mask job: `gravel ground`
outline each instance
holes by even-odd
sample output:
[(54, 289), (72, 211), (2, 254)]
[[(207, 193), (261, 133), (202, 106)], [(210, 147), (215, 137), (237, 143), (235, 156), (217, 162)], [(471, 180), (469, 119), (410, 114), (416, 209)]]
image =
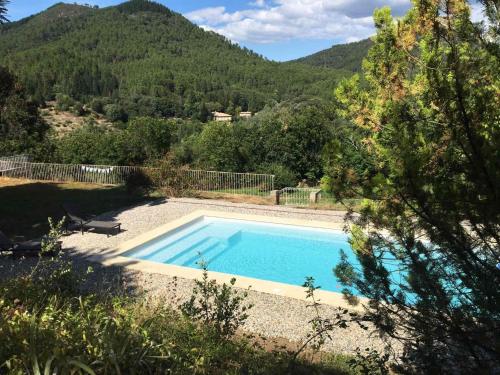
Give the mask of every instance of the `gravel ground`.
[[(156, 201), (103, 215), (102, 218), (114, 219), (122, 223), (123, 230), (119, 235), (107, 237), (101, 234), (89, 233), (83, 235), (76, 233), (64, 238), (64, 248), (69, 251), (77, 264), (83, 267), (89, 265), (86, 256), (93, 253), (105, 253), (119, 244), (140, 234), (197, 210), (203, 209), (217, 211), (245, 213), (261, 215), (300, 218), (306, 220), (316, 220), (337, 222), (342, 223), (345, 212), (295, 209), (286, 207), (262, 206), (230, 203), (221, 201), (189, 199), (184, 198)], [(309, 321), (314, 317), (313, 309), (307, 306), (306, 302), (295, 299), (264, 293), (249, 291), (248, 302), (255, 306), (249, 311), (249, 317), (244, 327), (245, 331), (271, 338), (287, 339), (296, 342), (304, 341), (310, 329)], [(187, 299), (193, 289), (193, 280), (175, 279), (166, 275), (151, 274), (115, 268), (105, 268), (95, 264), (94, 288), (99, 289), (116, 287), (116, 283), (130, 291), (154, 297), (160, 297), (177, 304)], [(371, 330), (366, 331), (352, 323), (347, 329), (340, 329), (333, 334), (333, 340), (327, 342), (324, 349), (337, 352), (352, 353), (359, 347), (363, 349), (367, 347), (383, 351), (385, 343)], [(334, 307), (322, 305), (320, 309), (323, 317), (334, 317), (337, 311)], [(3, 259), (0, 263), (0, 275), (6, 277), (9, 273), (9, 260)], [(396, 345), (396, 353), (400, 350)]]

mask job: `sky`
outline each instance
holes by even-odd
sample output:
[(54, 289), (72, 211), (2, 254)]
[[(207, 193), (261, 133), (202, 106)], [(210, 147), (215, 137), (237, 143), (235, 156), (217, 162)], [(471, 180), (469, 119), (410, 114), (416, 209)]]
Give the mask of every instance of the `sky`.
[[(267, 58), (278, 61), (285, 61), (301, 57), (330, 47), (335, 44), (357, 41), (373, 35), (374, 31), (372, 16), (374, 9), (386, 5), (391, 7), (394, 15), (402, 16), (410, 8), (410, 0), (155, 0), (171, 9), (182, 14), (187, 18), (205, 29), (214, 31), (225, 36), (234, 42), (251, 49)], [(11, 0), (7, 7), (10, 20), (17, 20), (39, 12), (62, 0)], [(77, 3), (86, 3), (103, 7), (119, 4), (125, 0), (81, 0)]]

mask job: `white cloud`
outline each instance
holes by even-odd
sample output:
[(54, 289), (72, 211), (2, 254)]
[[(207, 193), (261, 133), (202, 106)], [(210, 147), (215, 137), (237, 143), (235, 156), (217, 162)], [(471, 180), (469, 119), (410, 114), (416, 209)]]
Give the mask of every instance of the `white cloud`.
[(194, 22), (209, 25), (216, 25), (227, 24), (240, 21), (243, 17), (239, 12), (229, 13), (226, 12), (226, 8), (222, 6), (216, 7), (205, 8), (198, 10), (192, 12), (187, 15), (190, 20)]
[(254, 1), (249, 3), (249, 5), (257, 7), (266, 7), (267, 3), (266, 5), (266, 0), (256, 0)]
[(402, 15), (410, 7), (410, 0), (373, 0), (369, 2), (360, 0), (254, 0), (248, 9), (232, 12), (228, 12), (225, 7), (213, 7), (200, 9), (186, 14), (189, 19), (203, 27), (221, 34), (236, 42), (271, 43), (296, 39), (328, 39), (340, 41), (353, 41), (365, 38), (373, 34), (374, 30), (372, 16), (374, 9), (385, 5), (392, 7), (394, 15)]

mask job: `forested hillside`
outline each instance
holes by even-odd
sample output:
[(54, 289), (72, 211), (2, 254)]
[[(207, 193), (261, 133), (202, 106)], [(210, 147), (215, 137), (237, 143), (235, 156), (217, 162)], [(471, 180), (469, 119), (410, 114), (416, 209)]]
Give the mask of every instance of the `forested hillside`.
[(100, 9), (78, 5), (58, 4), (37, 15), (0, 27), (0, 65), (5, 65), (17, 75), (29, 94), (38, 101), (54, 99), (57, 94), (64, 94), (83, 103), (89, 103), (96, 98), (101, 101), (96, 106), (124, 112), (126, 116), (193, 117), (204, 121), (210, 110), (222, 110), (232, 113), (242, 110), (259, 111), (268, 103), (278, 102), (306, 94), (325, 97), (330, 96), (339, 79), (349, 75), (348, 71), (309, 67), (303, 64), (271, 62), (252, 52), (233, 44), (220, 35), (203, 30), (180, 15), (159, 4), (143, 0), (133, 0), (117, 6)]
[(361, 70), (362, 61), (367, 55), (369, 49), (373, 43), (369, 38), (361, 41), (347, 44), (335, 45), (330, 48), (302, 58), (294, 61), (317, 67), (340, 69), (356, 72), (360, 72)]

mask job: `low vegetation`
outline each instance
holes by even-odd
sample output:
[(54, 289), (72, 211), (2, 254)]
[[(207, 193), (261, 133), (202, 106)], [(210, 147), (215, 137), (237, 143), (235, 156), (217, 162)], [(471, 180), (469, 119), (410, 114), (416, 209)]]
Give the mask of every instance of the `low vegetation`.
[[(71, 107), (65, 108), (60, 108), (55, 101), (51, 102), (46, 102), (43, 108), (40, 109), (40, 114), (42, 118), (50, 127), (54, 132), (56, 137), (61, 137), (73, 131), (86, 126), (94, 125), (106, 129), (113, 129), (113, 124), (102, 115), (91, 110), (84, 110), (81, 103), (73, 103)], [(82, 112), (77, 111), (78, 108), (82, 109)]]

